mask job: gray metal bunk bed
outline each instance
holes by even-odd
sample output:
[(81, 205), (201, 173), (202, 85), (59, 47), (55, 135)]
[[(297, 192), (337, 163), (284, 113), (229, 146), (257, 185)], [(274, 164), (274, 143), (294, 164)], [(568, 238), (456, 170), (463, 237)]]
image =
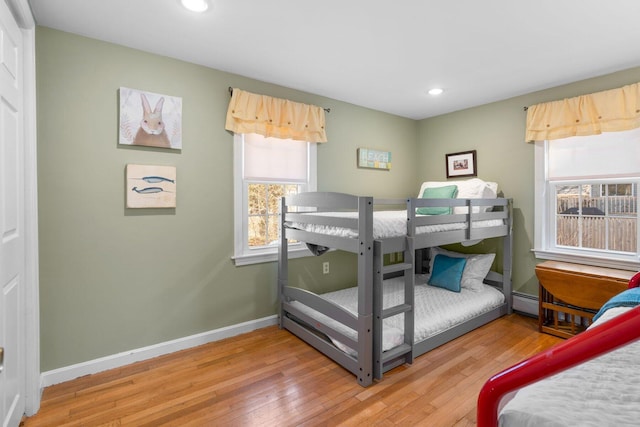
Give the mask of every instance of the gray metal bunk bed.
[[(282, 201), (281, 236), (278, 269), (279, 299), (279, 324), (335, 361), (356, 376), (360, 385), (368, 386), (376, 379), (381, 379), (384, 372), (402, 364), (412, 363), (414, 358), (511, 311), (511, 276), (512, 220), (510, 199), (429, 199), (381, 200), (338, 193), (313, 192), (284, 197)], [(503, 239), (503, 274), (490, 272), (484, 282), (497, 288), (504, 294), (503, 302), (489, 310), (419, 341), (414, 341), (414, 308), (415, 272), (420, 271), (424, 262), (420, 250), (436, 246), (498, 237)], [(357, 254), (357, 309), (351, 311), (321, 295), (289, 284), (288, 259), (289, 240), (303, 242), (314, 247), (335, 249)], [(391, 348), (383, 348), (383, 320), (403, 314), (403, 336), (400, 343)], [(398, 303), (391, 306), (383, 304), (383, 287), (385, 276), (402, 275), (403, 299)], [(426, 207), (466, 207), (466, 213), (455, 213), (447, 215), (418, 215), (415, 210)], [(403, 263), (384, 265), (384, 254), (403, 252)], [(402, 218), (401, 228), (378, 227), (387, 216)], [(390, 211), (378, 209), (400, 204), (407, 208)]]

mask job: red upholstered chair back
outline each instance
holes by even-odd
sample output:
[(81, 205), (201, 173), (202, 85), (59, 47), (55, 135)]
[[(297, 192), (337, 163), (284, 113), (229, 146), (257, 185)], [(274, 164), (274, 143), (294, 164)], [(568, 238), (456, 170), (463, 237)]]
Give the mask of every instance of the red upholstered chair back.
[(633, 288), (638, 287), (640, 286), (640, 272), (637, 272), (630, 280), (628, 286), (629, 289)]

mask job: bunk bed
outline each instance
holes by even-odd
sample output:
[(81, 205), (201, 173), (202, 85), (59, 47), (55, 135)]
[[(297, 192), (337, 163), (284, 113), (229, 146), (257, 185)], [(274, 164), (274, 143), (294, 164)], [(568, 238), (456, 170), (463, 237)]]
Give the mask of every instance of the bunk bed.
[[(278, 267), (279, 307), (279, 325), (308, 343), (354, 374), (361, 386), (368, 386), (376, 379), (381, 379), (384, 372), (405, 363), (412, 363), (414, 358), (511, 311), (511, 265), (512, 229), (511, 200), (502, 198), (448, 199), (413, 198), (402, 200), (382, 200), (339, 193), (322, 193), (314, 192), (283, 197), (281, 208), (281, 236)], [(420, 274), (424, 264), (429, 262), (423, 249), (461, 242), (475, 242), (489, 238), (503, 238), (503, 273), (489, 272), (484, 281), (488, 293), (499, 294), (490, 305), (470, 315), (466, 314), (454, 324), (447, 324), (414, 339), (416, 313), (427, 311), (415, 302), (430, 286), (423, 285), (427, 276)], [(306, 243), (318, 255), (328, 248), (357, 254), (357, 283), (355, 287), (329, 294), (319, 295), (289, 282), (288, 247), (290, 240)], [(384, 255), (402, 252), (402, 263), (384, 265)], [(442, 215), (422, 215), (423, 209), (446, 209), (451, 213)], [(459, 293), (469, 300), (480, 300), (478, 291), (469, 297), (466, 289)], [(445, 293), (458, 294), (444, 289)]]
[(631, 279), (628, 290), (614, 297), (606, 303), (594, 318), (594, 323), (584, 332), (562, 343), (521, 362), (495, 375), (485, 383), (479, 394), (477, 411), (479, 427), (511, 426), (553, 426), (594, 425), (636, 426), (640, 417), (640, 332), (640, 287), (640, 272)]

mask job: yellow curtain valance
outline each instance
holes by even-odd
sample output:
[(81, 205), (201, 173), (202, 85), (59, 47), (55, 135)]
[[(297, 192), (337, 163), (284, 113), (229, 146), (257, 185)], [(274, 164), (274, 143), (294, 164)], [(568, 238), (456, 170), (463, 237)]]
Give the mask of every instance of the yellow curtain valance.
[(254, 133), (269, 137), (275, 137), (283, 139), (291, 139), (312, 142), (327, 142), (325, 130), (325, 116), (323, 108), (268, 96), (255, 94), (234, 88), (232, 94), (227, 113), (225, 128), (236, 133)]
[(622, 131), (640, 127), (640, 83), (624, 86), (624, 87), (566, 99), (534, 105), (527, 109), (526, 141), (552, 140), (575, 136), (597, 135), (603, 132)]

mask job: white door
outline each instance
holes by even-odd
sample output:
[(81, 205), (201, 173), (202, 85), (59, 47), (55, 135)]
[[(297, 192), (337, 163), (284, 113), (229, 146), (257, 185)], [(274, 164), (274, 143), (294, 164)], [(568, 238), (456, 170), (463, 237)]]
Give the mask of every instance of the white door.
[(0, 349), (2, 347), (0, 379), (0, 420), (3, 426), (18, 426), (25, 411), (25, 350), (24, 307), (25, 289), (24, 278), (25, 274), (24, 189), (24, 147), (22, 63), (23, 59), (22, 34), (4, 0), (0, 0)]

